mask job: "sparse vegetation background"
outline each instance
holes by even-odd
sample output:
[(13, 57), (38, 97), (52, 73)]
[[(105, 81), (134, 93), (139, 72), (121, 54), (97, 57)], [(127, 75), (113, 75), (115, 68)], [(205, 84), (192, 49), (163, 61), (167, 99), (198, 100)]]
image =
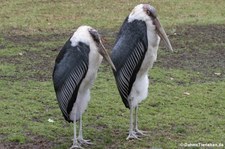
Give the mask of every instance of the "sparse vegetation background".
[(65, 149), (71, 146), (73, 135), (73, 124), (65, 122), (56, 101), (51, 77), (55, 59), (59, 51), (65, 42), (80, 25), (86, 24), (98, 29), (103, 37), (105, 45), (110, 52), (116, 36), (124, 19), (138, 3), (150, 3), (158, 10), (159, 18), (167, 33), (176, 52), (171, 53), (165, 49), (164, 44), (160, 45), (157, 62), (149, 73), (150, 80), (149, 97), (141, 104), (139, 113), (140, 128), (149, 132), (148, 136), (138, 140), (125, 141), (129, 126), (129, 110), (125, 108), (119, 96), (110, 67), (104, 63), (100, 67), (97, 79), (91, 91), (91, 100), (84, 116), (84, 136), (91, 139), (95, 145), (86, 148), (127, 148), (131, 149), (160, 148), (186, 148), (181, 144), (188, 143), (206, 143), (225, 144), (225, 13), (225, 0), (153, 0), (149, 1), (127, 0), (49, 0), (0, 0), (0, 7), (0, 126), (0, 149), (19, 148), (41, 148)]

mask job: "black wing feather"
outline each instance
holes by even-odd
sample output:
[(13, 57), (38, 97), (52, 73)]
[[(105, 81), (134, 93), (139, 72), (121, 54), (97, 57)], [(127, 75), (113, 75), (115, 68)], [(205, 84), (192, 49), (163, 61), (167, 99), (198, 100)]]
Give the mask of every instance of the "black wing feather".
[(64, 117), (67, 121), (72, 122), (69, 117), (70, 112), (72, 111), (73, 105), (75, 103), (80, 85), (82, 81), (86, 75), (88, 68), (88, 55), (90, 51), (89, 46), (83, 43), (79, 42), (75, 47), (71, 46), (71, 44), (70, 40), (68, 40), (60, 52), (56, 59), (53, 74), (53, 79), (54, 87), (59, 105)]
[(114, 71), (114, 74), (119, 92), (123, 101), (123, 102), (127, 108), (130, 108), (128, 100), (128, 97), (131, 91), (133, 84), (136, 79), (136, 76), (140, 68), (145, 56), (145, 54), (147, 50), (148, 45), (147, 38), (147, 28), (145, 22), (136, 20), (132, 22), (128, 23), (128, 18), (126, 18), (121, 28), (117, 38), (116, 43), (112, 51), (112, 53), (111, 57), (117, 71)]

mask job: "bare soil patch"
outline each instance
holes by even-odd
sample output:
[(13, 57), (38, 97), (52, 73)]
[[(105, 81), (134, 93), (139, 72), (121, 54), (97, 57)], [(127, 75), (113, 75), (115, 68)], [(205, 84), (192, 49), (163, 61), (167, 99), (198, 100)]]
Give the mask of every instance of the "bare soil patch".
[(0, 143), (0, 148), (3, 149), (49, 149), (53, 147), (54, 146), (54, 142), (49, 141), (39, 136), (36, 136), (32, 135), (34, 136), (29, 136), (30, 141), (26, 142), (27, 143), (22, 144), (18, 142), (8, 142)]
[[(207, 26), (180, 26), (175, 29), (176, 31), (170, 35), (170, 39), (174, 49), (175, 49), (175, 52), (171, 54), (159, 56), (158, 61), (156, 64), (162, 67), (169, 68), (175, 68), (188, 70), (200, 72), (205, 76), (207, 80), (210, 79), (224, 78), (225, 68), (225, 25), (209, 25)], [(222, 74), (219, 77), (214, 75), (218, 72)]]
[[(174, 53), (167, 52), (166, 54), (159, 55), (156, 65), (166, 68), (170, 68), (183, 69), (192, 71), (196, 71), (202, 73), (206, 78), (211, 79), (220, 79), (225, 77), (225, 25), (209, 25), (207, 26), (179, 26), (175, 28), (173, 32), (169, 33), (170, 39), (172, 44), (175, 51)], [(27, 63), (22, 68), (18, 66), (20, 71), (35, 71), (35, 76), (33, 72), (30, 76), (29, 72), (25, 79), (32, 79), (43, 81), (47, 80), (51, 78), (51, 72), (53, 68), (55, 58), (59, 51), (62, 46), (47, 49), (42, 47), (38, 47), (42, 50), (33, 52), (28, 49), (22, 57), (18, 55), (10, 57), (0, 57), (0, 62), (7, 62), (15, 64), (22, 64), (25, 60)], [(62, 39), (68, 39), (73, 33), (62, 33), (60, 34), (51, 34), (47, 36), (38, 35), (34, 36), (34, 35), (31, 36), (11, 34), (4, 35), (5, 40), (16, 44), (20, 44), (34, 46), (34, 43), (41, 42), (56, 41)], [(105, 45), (108, 49), (112, 49), (113, 41), (109, 39), (115, 39), (117, 33), (110, 31), (102, 31), (103, 38)], [(162, 41), (160, 45), (162, 51), (166, 51), (166, 50)], [(214, 76), (218, 71), (221, 75)], [(5, 48), (1, 45), (1, 49)], [(16, 78), (19, 79), (23, 79), (25, 78)]]

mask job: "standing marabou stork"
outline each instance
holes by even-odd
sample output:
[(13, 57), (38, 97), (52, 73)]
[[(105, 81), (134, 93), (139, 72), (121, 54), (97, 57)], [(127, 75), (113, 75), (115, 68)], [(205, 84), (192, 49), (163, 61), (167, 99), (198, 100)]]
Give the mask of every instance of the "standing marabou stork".
[[(80, 148), (82, 144), (92, 144), (87, 140), (83, 140), (82, 129), (82, 115), (86, 108), (90, 99), (90, 89), (96, 77), (99, 66), (102, 60), (102, 56), (115, 68), (101, 41), (99, 34), (96, 30), (88, 26), (80, 26), (73, 35), (65, 44), (61, 50), (55, 61), (55, 65), (53, 73), (53, 79), (54, 87), (59, 106), (65, 119), (69, 122), (74, 122), (74, 135), (73, 146), (70, 148)], [(76, 134), (76, 121), (79, 120), (79, 134), (77, 138)]]
[[(129, 134), (126, 140), (135, 138), (137, 139), (140, 135), (144, 135), (144, 132), (139, 130), (138, 127), (137, 121), (138, 104), (147, 97), (148, 91), (149, 82), (148, 77), (148, 72), (149, 68), (152, 68), (153, 64), (156, 60), (157, 56), (157, 51), (160, 40), (161, 37), (171, 51), (173, 51), (172, 47), (163, 28), (160, 23), (157, 17), (156, 9), (150, 5), (146, 4), (140, 4), (136, 6), (125, 20), (119, 32), (117, 39), (113, 48), (111, 58), (115, 66), (117, 71), (114, 71), (114, 74), (118, 90), (125, 106), (130, 109), (130, 123)], [(133, 123), (133, 109), (135, 109), (135, 118)]]

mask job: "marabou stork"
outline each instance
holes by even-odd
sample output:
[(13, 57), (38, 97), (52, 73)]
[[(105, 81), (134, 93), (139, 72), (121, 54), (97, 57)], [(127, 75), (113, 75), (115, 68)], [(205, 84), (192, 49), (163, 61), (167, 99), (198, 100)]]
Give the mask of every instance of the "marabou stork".
[[(144, 131), (139, 130), (137, 121), (138, 109), (138, 104), (147, 97), (149, 84), (148, 73), (149, 68), (152, 68), (153, 64), (157, 58), (157, 52), (159, 43), (161, 38), (165, 43), (168, 48), (173, 51), (172, 47), (168, 38), (157, 17), (157, 13), (155, 8), (148, 4), (138, 4), (132, 11), (123, 23), (118, 34), (115, 44), (112, 50), (111, 58), (116, 68), (116, 71), (114, 71), (115, 80), (122, 100), (126, 107), (130, 109), (130, 123), (129, 134), (127, 139), (138, 139), (139, 136), (144, 135)], [(133, 120), (133, 111), (135, 108), (135, 112), (134, 123)]]
[[(62, 113), (66, 121), (74, 123), (74, 133), (73, 146), (70, 148), (80, 148), (82, 144), (91, 144), (89, 140), (84, 140), (82, 132), (82, 115), (86, 108), (90, 99), (90, 89), (96, 77), (99, 66), (103, 58), (104, 57), (112, 66), (115, 70), (115, 68), (101, 41), (100, 36), (96, 30), (89, 26), (80, 26), (68, 40), (62, 48), (57, 57), (55, 61), (55, 65), (53, 73), (53, 82), (57, 100)], [(79, 133), (78, 138), (76, 135), (76, 121), (79, 121)]]

